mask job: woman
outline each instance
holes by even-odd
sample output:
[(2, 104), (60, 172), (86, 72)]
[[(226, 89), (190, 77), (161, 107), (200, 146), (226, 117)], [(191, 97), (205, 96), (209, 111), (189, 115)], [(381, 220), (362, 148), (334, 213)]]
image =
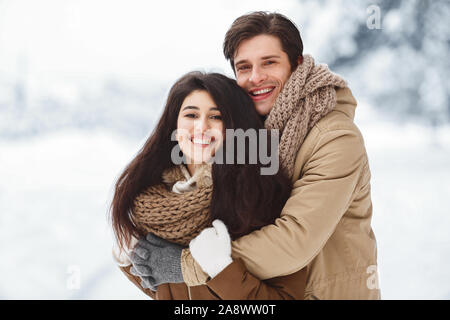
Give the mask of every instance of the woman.
[[(166, 240), (186, 246), (204, 229), (212, 225), (224, 235), (235, 239), (271, 223), (278, 217), (290, 193), (290, 180), (280, 172), (274, 175), (261, 175), (262, 165), (258, 155), (256, 164), (249, 164), (249, 160), (253, 155), (248, 145), (237, 149), (238, 144), (223, 138), (227, 129), (237, 130), (264, 129), (262, 121), (257, 113), (249, 96), (231, 79), (217, 73), (205, 74), (194, 72), (186, 75), (176, 82), (170, 91), (164, 111), (158, 125), (141, 150), (118, 179), (111, 207), (112, 222), (121, 252), (115, 256), (126, 275), (147, 294), (156, 299), (302, 299), (306, 282), (304, 270), (284, 277), (260, 281), (246, 271), (241, 260), (231, 261), (225, 269), (204, 285), (189, 288), (183, 283), (169, 283), (150, 289), (148, 285), (141, 286), (141, 280), (130, 273), (129, 252), (136, 246), (136, 239), (151, 233)], [(150, 254), (137, 246), (134, 258), (146, 260)], [(181, 150), (185, 164), (180, 164), (179, 150)], [(244, 164), (237, 164), (242, 157), (246, 160)], [(262, 147), (257, 140), (256, 146)], [(258, 133), (255, 138), (260, 139)]]

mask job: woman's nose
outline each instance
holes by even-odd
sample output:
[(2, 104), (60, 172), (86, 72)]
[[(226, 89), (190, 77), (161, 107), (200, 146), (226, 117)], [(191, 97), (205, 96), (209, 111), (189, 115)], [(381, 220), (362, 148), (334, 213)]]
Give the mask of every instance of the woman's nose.
[(209, 129), (209, 125), (207, 119), (203, 117), (202, 117), (198, 119), (197, 119), (194, 124), (194, 128), (196, 133), (202, 133), (208, 130)]

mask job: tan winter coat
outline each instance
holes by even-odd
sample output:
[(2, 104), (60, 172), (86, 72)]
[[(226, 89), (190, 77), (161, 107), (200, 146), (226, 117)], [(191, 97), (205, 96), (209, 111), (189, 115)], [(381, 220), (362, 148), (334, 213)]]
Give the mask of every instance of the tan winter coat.
[[(292, 274), (305, 268), (307, 273), (305, 299), (380, 299), (380, 291), (378, 287), (376, 239), (371, 227), (372, 209), (370, 190), (370, 169), (362, 135), (353, 121), (356, 107), (356, 102), (349, 88), (337, 89), (337, 107), (317, 123), (310, 131), (296, 156), (292, 194), (275, 224), (266, 226), (233, 242), (233, 259), (242, 259), (248, 271), (260, 279), (267, 279)], [(188, 252), (183, 252), (182, 261), (183, 276), (188, 285), (203, 284), (207, 276)]]

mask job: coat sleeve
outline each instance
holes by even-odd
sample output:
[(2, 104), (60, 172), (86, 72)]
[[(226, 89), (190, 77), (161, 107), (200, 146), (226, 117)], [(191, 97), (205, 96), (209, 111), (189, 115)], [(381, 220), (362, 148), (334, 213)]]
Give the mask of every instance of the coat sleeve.
[(271, 279), (262, 281), (253, 276), (245, 267), (241, 259), (236, 259), (216, 276), (212, 279), (206, 282), (206, 285), (219, 297), (224, 300), (303, 300), (306, 283), (306, 270), (304, 269), (291, 275)]
[[(347, 210), (354, 197), (358, 182), (364, 167), (368, 161), (362, 137), (357, 127), (348, 125), (341, 128), (314, 128), (313, 137), (314, 144), (311, 144), (308, 156), (302, 171), (302, 176), (294, 183), (291, 195), (282, 211), (280, 218), (276, 219), (275, 223), (262, 228), (232, 242), (232, 257), (242, 259), (249, 272), (261, 280), (292, 274), (305, 267), (320, 251), (333, 233), (341, 218)], [(184, 274), (191, 273), (194, 269), (196, 274), (200, 273), (198, 264), (192, 263), (183, 267)], [(194, 277), (188, 277), (191, 281)]]
[(150, 298), (155, 299), (156, 294), (157, 293), (149, 289), (146, 289), (142, 287), (140, 278), (131, 274), (130, 270), (131, 266), (127, 266), (129, 267), (119, 267), (120, 269), (131, 282), (135, 284), (138, 288), (150, 297)]

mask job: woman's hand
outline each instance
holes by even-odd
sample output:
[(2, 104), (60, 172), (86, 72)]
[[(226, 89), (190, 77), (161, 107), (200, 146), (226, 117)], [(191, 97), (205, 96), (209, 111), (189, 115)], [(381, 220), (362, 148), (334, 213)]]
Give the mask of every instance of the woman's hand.
[(131, 258), (132, 267), (129, 271), (134, 275), (140, 277), (142, 281), (141, 285), (145, 288), (149, 288), (155, 292), (158, 285), (165, 283), (179, 283), (184, 282), (181, 269), (181, 254), (183, 247), (179, 245), (175, 244), (149, 233), (146, 237), (141, 238), (134, 249)]
[(189, 246), (192, 256), (200, 265), (205, 272), (212, 278), (213, 278), (229, 265), (232, 261), (231, 254), (231, 242), (229, 234), (225, 225), (221, 220), (214, 220), (212, 224), (213, 227), (204, 229), (198, 236), (191, 241)]

